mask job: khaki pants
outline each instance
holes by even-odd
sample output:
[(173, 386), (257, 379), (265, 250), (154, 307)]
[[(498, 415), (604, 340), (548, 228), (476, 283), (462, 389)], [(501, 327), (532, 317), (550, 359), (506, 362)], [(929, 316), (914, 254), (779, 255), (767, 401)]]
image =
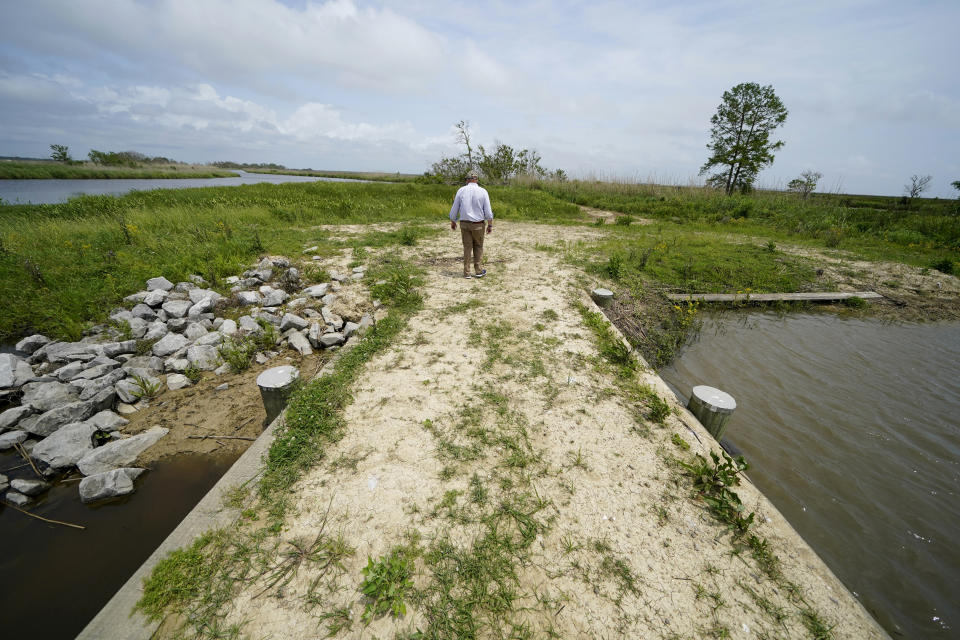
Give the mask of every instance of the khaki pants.
[(471, 253), (474, 267), (475, 273), (480, 273), (483, 269), (482, 264), (482, 260), (484, 236), (484, 222), (479, 222), (461, 221), (460, 224), (462, 236), (463, 248), (463, 267), (465, 276), (470, 276)]

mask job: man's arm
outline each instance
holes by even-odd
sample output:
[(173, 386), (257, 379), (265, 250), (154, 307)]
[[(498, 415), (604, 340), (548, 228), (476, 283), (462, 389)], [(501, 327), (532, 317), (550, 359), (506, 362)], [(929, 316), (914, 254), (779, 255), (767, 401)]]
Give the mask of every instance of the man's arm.
[(451, 229), (454, 230), (456, 229), (456, 220), (457, 212), (460, 207), (461, 201), (461, 192), (462, 191), (458, 190), (449, 214)]
[(488, 193), (485, 191), (485, 196), (483, 200), (484, 217), (487, 223), (486, 232), (488, 234), (492, 232), (493, 226), (493, 214)]

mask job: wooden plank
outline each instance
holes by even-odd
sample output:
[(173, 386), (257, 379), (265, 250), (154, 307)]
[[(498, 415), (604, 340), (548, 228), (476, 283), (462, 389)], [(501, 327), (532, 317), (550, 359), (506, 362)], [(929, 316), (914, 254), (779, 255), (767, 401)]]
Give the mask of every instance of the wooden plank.
[(679, 301), (694, 300), (704, 302), (765, 302), (788, 301), (815, 301), (819, 302), (840, 301), (855, 297), (863, 299), (876, 299), (884, 297), (877, 293), (869, 292), (816, 292), (794, 293), (775, 293), (701, 294), (694, 293), (686, 294), (667, 294), (668, 300)]

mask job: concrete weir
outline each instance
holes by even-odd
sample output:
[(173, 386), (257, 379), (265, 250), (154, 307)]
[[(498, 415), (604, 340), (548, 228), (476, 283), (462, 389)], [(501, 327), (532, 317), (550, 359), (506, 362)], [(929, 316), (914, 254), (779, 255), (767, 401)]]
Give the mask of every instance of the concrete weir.
[[(126, 582), (120, 588), (111, 599), (77, 636), (77, 640), (150, 640), (155, 634), (161, 623), (148, 621), (141, 613), (132, 611), (143, 593), (142, 585), (158, 563), (173, 551), (190, 545), (205, 532), (230, 525), (240, 516), (239, 510), (225, 506), (225, 496), (237, 486), (253, 484), (262, 472), (262, 459), (274, 441), (277, 428), (281, 425), (285, 414), (285, 409), (269, 423), (265, 430)], [(346, 347), (324, 366), (317, 376), (326, 375), (351, 345)]]
[[(142, 594), (142, 585), (157, 563), (174, 550), (190, 545), (199, 535), (212, 529), (229, 525), (239, 516), (239, 511), (224, 506), (224, 497), (230, 489), (244, 483), (254, 483), (262, 467), (261, 459), (271, 445), (284, 414), (280, 414), (264, 432), (181, 523), (127, 581), (107, 604), (78, 636), (78, 640), (148, 640), (154, 637), (160, 624), (148, 622), (140, 613), (130, 613)], [(862, 638), (890, 638), (859, 602), (799, 535), (787, 524), (779, 530), (783, 534), (782, 541), (790, 543), (795, 561), (801, 562), (812, 583), (830, 593), (830, 599), (860, 625)], [(697, 418), (682, 405), (668, 386), (629, 345), (619, 329), (609, 321), (586, 292), (582, 292), (581, 303), (599, 313), (612, 333), (628, 347), (640, 366), (639, 381), (649, 386), (662, 398), (667, 398), (681, 424), (696, 441), (692, 446), (701, 451), (720, 451), (719, 445)], [(777, 509), (760, 494), (755, 498), (764, 503), (763, 510), (772, 516)], [(333, 367), (334, 358), (319, 375), (324, 375)]]

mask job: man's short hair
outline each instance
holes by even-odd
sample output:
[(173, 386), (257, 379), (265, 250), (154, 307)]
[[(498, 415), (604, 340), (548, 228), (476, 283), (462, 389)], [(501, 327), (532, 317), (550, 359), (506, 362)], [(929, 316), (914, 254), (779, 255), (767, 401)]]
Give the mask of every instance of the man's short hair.
[(467, 181), (478, 181), (479, 177), (477, 171), (472, 170), (468, 172), (467, 177)]

